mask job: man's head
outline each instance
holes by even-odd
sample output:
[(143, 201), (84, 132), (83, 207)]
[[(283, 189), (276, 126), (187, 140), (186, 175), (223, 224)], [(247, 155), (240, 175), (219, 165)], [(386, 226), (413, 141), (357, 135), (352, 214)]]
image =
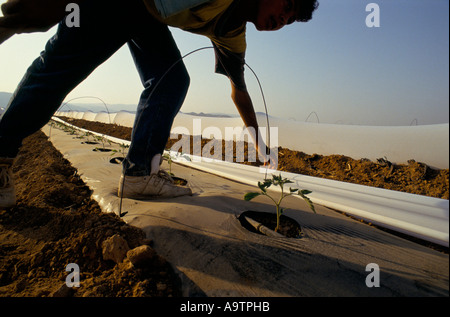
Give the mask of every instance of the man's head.
[(317, 0), (258, 0), (258, 9), (256, 17), (253, 22), (258, 30), (263, 31), (267, 31), (278, 30), (285, 26), (294, 22), (308, 22), (312, 17), (313, 12), (317, 9), (318, 5)]

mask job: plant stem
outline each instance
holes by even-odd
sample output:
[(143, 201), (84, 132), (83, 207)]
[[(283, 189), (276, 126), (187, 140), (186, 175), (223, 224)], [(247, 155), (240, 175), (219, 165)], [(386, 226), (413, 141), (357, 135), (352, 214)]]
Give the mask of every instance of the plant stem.
[(280, 210), (281, 201), (283, 200), (284, 196), (283, 184), (280, 184), (281, 190), (281, 194), (279, 199), (278, 202), (275, 202), (276, 206), (277, 216), (277, 225), (275, 229), (275, 232), (278, 232), (279, 228), (280, 219), (281, 215), (281, 208)]
[(279, 228), (280, 218), (281, 214), (280, 216), (280, 209), (279, 211), (280, 207), (279, 204), (276, 204), (277, 214), (277, 223), (276, 227), (274, 231), (277, 232), (278, 232)]

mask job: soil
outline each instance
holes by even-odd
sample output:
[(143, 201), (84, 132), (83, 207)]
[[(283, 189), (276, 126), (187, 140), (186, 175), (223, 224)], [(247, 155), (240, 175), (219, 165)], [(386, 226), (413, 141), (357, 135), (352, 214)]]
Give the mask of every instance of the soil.
[[(144, 245), (151, 245), (151, 241), (146, 240), (144, 232), (140, 229), (128, 225), (116, 215), (103, 213), (97, 203), (91, 199), (91, 191), (80, 178), (75, 168), (55, 149), (42, 132), (38, 132), (26, 139), (13, 166), (13, 171), (16, 183), (17, 203), (15, 207), (8, 209), (0, 209), (0, 297), (177, 297), (181, 294), (179, 281), (170, 264), (154, 251), (148, 260), (149, 265), (135, 267), (127, 258), (118, 264), (114, 261), (104, 259), (102, 253), (102, 245), (105, 240), (117, 234), (123, 238), (131, 249)], [(66, 279), (72, 270), (65, 271), (69, 263), (75, 263), (79, 266), (80, 278), (80, 287), (66, 287)]]

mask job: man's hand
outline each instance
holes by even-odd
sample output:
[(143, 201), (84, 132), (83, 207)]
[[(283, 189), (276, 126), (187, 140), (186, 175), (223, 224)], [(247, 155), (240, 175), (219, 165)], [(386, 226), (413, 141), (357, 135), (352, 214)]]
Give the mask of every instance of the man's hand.
[(257, 150), (259, 161), (261, 161), (266, 169), (277, 170), (278, 166), (278, 149), (274, 148), (269, 149), (264, 142), (262, 137), (258, 131), (258, 142), (256, 150)]
[(262, 161), (264, 165), (270, 169), (277, 169), (278, 162), (277, 158), (277, 154), (270, 150), (270, 154), (266, 153), (267, 149), (259, 130), (258, 124), (252, 101), (247, 91), (237, 89), (232, 83), (232, 90), (231, 97), (237, 108), (243, 121), (247, 128), (252, 128), (256, 134), (254, 142), (255, 142), (256, 148), (258, 154), (258, 158)]
[(60, 21), (67, 13), (65, 10), (67, 4), (72, 2), (79, 3), (82, 1), (66, 0), (9, 0), (0, 7), (4, 16), (0, 18), (0, 44), (15, 33), (21, 33), (44, 32), (48, 30)]

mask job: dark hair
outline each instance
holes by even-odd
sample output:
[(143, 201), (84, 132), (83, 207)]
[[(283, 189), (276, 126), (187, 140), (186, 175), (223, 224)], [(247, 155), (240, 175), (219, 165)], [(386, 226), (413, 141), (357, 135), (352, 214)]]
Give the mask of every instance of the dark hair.
[(297, 12), (296, 21), (299, 22), (307, 22), (312, 19), (313, 12), (318, 8), (319, 4), (317, 0), (295, 0), (296, 12)]

